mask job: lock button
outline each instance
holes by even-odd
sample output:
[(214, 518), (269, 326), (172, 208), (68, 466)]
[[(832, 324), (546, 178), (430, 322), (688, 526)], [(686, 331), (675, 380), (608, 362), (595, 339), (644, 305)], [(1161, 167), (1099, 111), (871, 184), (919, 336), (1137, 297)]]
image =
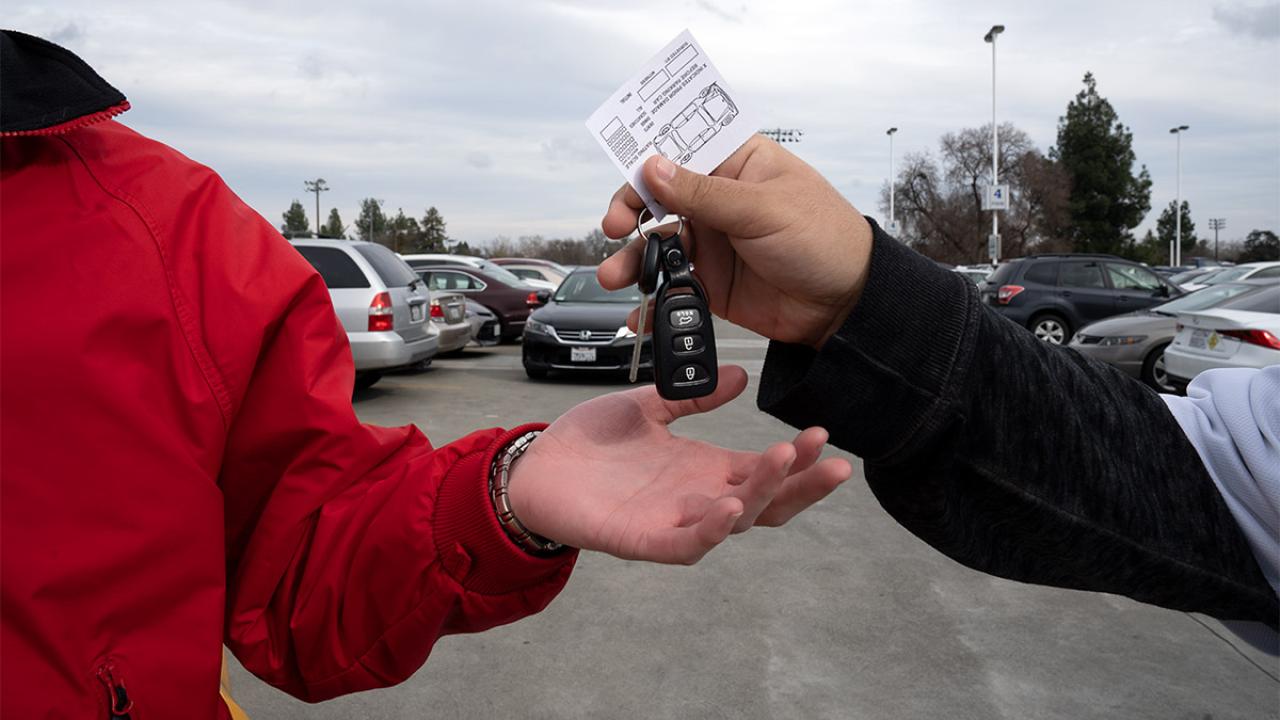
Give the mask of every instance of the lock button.
[(699, 334), (685, 334), (676, 336), (672, 340), (672, 348), (674, 353), (682, 355), (700, 353), (704, 347), (704, 340)]
[(670, 311), (669, 317), (671, 326), (677, 330), (692, 329), (697, 328), (701, 323), (701, 314), (699, 310), (695, 308), (683, 308)]
[(703, 384), (709, 381), (709, 376), (706, 370), (700, 365), (691, 363), (680, 367), (675, 373), (673, 377), (673, 385), (677, 387), (684, 387)]

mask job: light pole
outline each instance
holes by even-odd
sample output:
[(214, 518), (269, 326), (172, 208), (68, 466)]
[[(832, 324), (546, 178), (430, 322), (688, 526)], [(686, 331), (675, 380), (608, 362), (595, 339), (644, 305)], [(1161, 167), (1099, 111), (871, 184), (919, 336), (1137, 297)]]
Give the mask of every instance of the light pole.
[(1171, 265), (1176, 267), (1181, 265), (1181, 216), (1182, 212), (1181, 199), (1181, 163), (1180, 158), (1181, 134), (1190, 128), (1186, 124), (1169, 129), (1169, 132), (1177, 137), (1177, 161), (1176, 182), (1177, 186), (1175, 208), (1175, 235), (1174, 246), (1171, 250)]
[[(996, 119), (996, 37), (1005, 31), (1004, 25), (994, 25), (984, 37), (984, 41), (990, 44), (992, 49), (992, 189), (998, 187), (998, 131)], [(990, 252), (991, 259), (993, 266), (998, 261), (1000, 253), (998, 238), (998, 211), (992, 202), (992, 234)], [(991, 197), (994, 201), (994, 192)]]
[(791, 143), (800, 142), (803, 135), (803, 130), (799, 129), (791, 128), (786, 129), (782, 128), (776, 128), (772, 129), (762, 129), (757, 132), (779, 143)]
[(1226, 228), (1226, 218), (1211, 218), (1209, 221), (1210, 228), (1214, 230), (1215, 235), (1214, 254), (1214, 260), (1218, 261), (1218, 234), (1220, 230)]
[(322, 224), (320, 216), (320, 193), (330, 189), (323, 178), (318, 178), (314, 181), (310, 180), (304, 181), (304, 186), (307, 192), (311, 192), (315, 194), (316, 200), (316, 229), (315, 236), (320, 238), (320, 228)]
[(889, 163), (890, 207), (889, 230), (891, 235), (897, 235), (896, 219), (894, 205), (895, 184), (894, 169), (893, 137), (899, 129), (895, 127), (891, 127), (886, 132), (889, 138)]

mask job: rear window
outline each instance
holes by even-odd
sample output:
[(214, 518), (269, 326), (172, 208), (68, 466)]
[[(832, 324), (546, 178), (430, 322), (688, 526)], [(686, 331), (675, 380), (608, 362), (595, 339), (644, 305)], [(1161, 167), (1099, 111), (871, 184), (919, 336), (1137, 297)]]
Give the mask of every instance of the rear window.
[(1058, 280), (1058, 269), (1059, 263), (1055, 261), (1048, 262), (1038, 262), (1031, 265), (1027, 270), (1024, 276), (1024, 280), (1052, 286), (1057, 284)]
[(369, 288), (370, 284), (360, 267), (341, 249), (328, 247), (294, 246), (298, 251), (321, 275), (327, 287), (333, 289)]
[(1229, 300), (1217, 306), (1223, 309), (1280, 314), (1280, 285), (1263, 288), (1259, 292), (1249, 293), (1238, 298)]
[(988, 286), (998, 286), (1006, 284), (1011, 279), (1015, 272), (1022, 264), (1022, 262), (1008, 262), (997, 267), (997, 268), (987, 279)]
[(418, 275), (400, 258), (390, 250), (380, 245), (358, 245), (354, 248), (369, 262), (387, 287), (401, 287), (410, 285), (419, 280)]

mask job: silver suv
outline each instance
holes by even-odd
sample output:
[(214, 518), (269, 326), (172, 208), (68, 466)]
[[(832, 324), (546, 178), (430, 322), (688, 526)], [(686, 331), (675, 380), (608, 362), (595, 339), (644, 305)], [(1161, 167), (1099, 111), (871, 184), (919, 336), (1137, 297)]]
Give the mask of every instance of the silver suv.
[(329, 290), (336, 314), (347, 333), (356, 369), (355, 389), (364, 389), (373, 385), (387, 370), (412, 365), (432, 358), (438, 351), (438, 331), (429, 320), (430, 294), (418, 275), (396, 254), (383, 246), (368, 242), (318, 239), (292, 239), (291, 243), (320, 273)]

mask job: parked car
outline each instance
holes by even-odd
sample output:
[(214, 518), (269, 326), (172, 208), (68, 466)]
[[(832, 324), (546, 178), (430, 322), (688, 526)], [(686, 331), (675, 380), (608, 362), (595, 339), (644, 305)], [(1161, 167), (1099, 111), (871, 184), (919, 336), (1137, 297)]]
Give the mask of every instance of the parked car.
[(496, 315), (489, 309), (472, 299), (466, 297), (465, 302), (466, 318), (473, 328), (473, 342), (480, 346), (492, 346), (500, 343), (500, 324)]
[[(640, 302), (640, 290), (634, 286), (615, 291), (606, 291), (597, 281), (595, 267), (573, 271), (560, 286), (547, 305), (535, 311), (526, 325), (522, 354), (523, 363), (528, 377), (536, 379), (546, 377), (550, 371), (619, 371), (629, 368), (637, 335), (626, 327), (627, 316)], [(652, 368), (651, 336), (646, 335), (641, 341), (641, 368)]]
[(402, 256), (410, 266), (416, 269), (429, 266), (448, 265), (456, 265), (470, 267), (495, 276), (510, 284), (522, 282), (537, 289), (554, 290), (557, 284), (538, 279), (526, 280), (504, 269), (499, 265), (487, 259), (475, 256), (457, 255), (441, 253), (426, 253), (424, 254), (410, 254)]
[(1259, 368), (1280, 364), (1280, 299), (1274, 298), (1258, 310), (1214, 308), (1197, 312), (1179, 313), (1177, 320), (1177, 332), (1172, 342), (1164, 353), (1169, 382), (1181, 392), (1185, 392), (1186, 385), (1201, 372), (1215, 368)]
[(995, 310), (1019, 325), (1028, 328), (1041, 340), (1054, 345), (1067, 344), (1077, 327), (1108, 317), (1151, 307), (1183, 294), (1181, 289), (1140, 264), (1110, 255), (1075, 254), (1047, 254), (1015, 259), (999, 266), (981, 289), (982, 299)]
[(1202, 267), (1188, 270), (1181, 268), (1173, 268), (1178, 271), (1168, 278), (1170, 281), (1187, 291), (1191, 291), (1199, 288), (1198, 287), (1192, 288), (1188, 286), (1201, 278), (1221, 271), (1225, 268), (1217, 267)]
[(953, 268), (953, 272), (960, 274), (968, 279), (976, 286), (981, 286), (984, 281), (991, 275), (992, 271), (989, 266), (978, 268), (959, 266)]
[(568, 268), (547, 260), (524, 258), (492, 258), (491, 261), (526, 281), (533, 280), (539, 280), (552, 284), (554, 289), (567, 277), (570, 272)]
[(430, 305), (430, 320), (439, 332), (439, 353), (455, 352), (465, 347), (474, 337), (475, 327), (466, 319), (466, 297), (459, 293), (432, 293)]
[(1271, 279), (1280, 278), (1280, 261), (1274, 262), (1255, 262), (1222, 269), (1195, 279), (1190, 285), (1184, 286), (1184, 289), (1197, 289), (1223, 283), (1240, 281), (1252, 279)]
[(549, 291), (536, 289), (504, 271), (498, 274), (464, 265), (440, 265), (415, 268), (432, 292), (458, 292), (482, 304), (497, 316), (500, 328), (499, 335), (501, 341), (514, 341), (522, 334), (526, 320), (532, 308), (545, 302), (545, 298), (550, 295)]
[(1176, 392), (1176, 387), (1168, 380), (1164, 352), (1176, 334), (1176, 316), (1182, 312), (1192, 312), (1213, 308), (1250, 310), (1271, 305), (1280, 306), (1280, 280), (1264, 280), (1222, 284), (1185, 295), (1149, 309), (1105, 319), (1081, 328), (1071, 341), (1070, 347), (1082, 354), (1107, 363), (1134, 377), (1139, 378), (1158, 391), (1167, 393)]
[(385, 371), (417, 364), (432, 358), (438, 351), (438, 332), (428, 320), (430, 293), (410, 267), (394, 253), (381, 245), (360, 241), (313, 239), (292, 239), (291, 243), (318, 271), (326, 284), (337, 315), (347, 333), (356, 369), (355, 389), (365, 389), (377, 382)]

